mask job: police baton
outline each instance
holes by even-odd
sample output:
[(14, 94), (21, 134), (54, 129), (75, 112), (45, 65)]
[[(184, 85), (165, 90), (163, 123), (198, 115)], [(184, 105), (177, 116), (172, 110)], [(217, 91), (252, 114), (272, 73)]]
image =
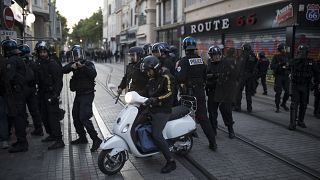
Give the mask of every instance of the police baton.
[(118, 100), (119, 100), (120, 96), (121, 93), (119, 93), (116, 98), (115, 104), (117, 104)]

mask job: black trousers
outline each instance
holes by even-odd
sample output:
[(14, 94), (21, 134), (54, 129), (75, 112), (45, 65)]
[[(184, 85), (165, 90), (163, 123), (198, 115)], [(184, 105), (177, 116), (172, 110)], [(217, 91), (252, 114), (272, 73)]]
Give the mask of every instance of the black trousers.
[(38, 98), (36, 94), (36, 89), (31, 87), (27, 87), (29, 88), (26, 88), (25, 93), (26, 102), (27, 106), (32, 118), (35, 130), (41, 130), (42, 132), (42, 124), (38, 101)]
[(85, 137), (86, 132), (85, 129), (86, 129), (91, 139), (93, 140), (97, 139), (97, 134), (96, 129), (95, 131), (92, 121), (89, 119), (93, 116), (92, 107), (92, 103), (94, 99), (94, 92), (87, 94), (76, 94), (73, 104), (72, 114), (74, 123), (74, 128), (75, 126), (76, 131), (80, 137)]
[(239, 87), (238, 87), (239, 89), (237, 93), (236, 100), (236, 107), (241, 108), (242, 93), (245, 88), (246, 99), (247, 103), (247, 107), (252, 108), (252, 97), (254, 93), (254, 86), (255, 82), (254, 78), (247, 77), (246, 79), (245, 77), (240, 80)]
[[(290, 110), (290, 119), (294, 120), (298, 119), (298, 121), (303, 122), (306, 111), (309, 98), (309, 87), (306, 85), (293, 85), (292, 88), (292, 92)], [(298, 106), (299, 108), (299, 113), (298, 110)], [(297, 115), (298, 113), (298, 117), (297, 119)]]
[(213, 128), (216, 129), (217, 129), (218, 123), (217, 124), (218, 111), (218, 107), (220, 111), (221, 112), (222, 118), (224, 122), (225, 126), (232, 126), (234, 123), (232, 115), (232, 103), (230, 102), (216, 102), (212, 99), (214, 99), (214, 92), (208, 92), (208, 102), (207, 100), (208, 107), (209, 119)]
[(48, 100), (50, 97), (50, 95), (46, 94), (43, 95), (40, 95), (40, 106), (41, 118), (44, 126), (47, 133), (48, 134), (57, 140), (62, 140), (62, 134), (59, 117), (58, 114), (60, 113), (59, 102), (60, 101), (50, 102)]
[(264, 92), (267, 92), (266, 78), (266, 74), (259, 74), (261, 75), (257, 76), (256, 85), (255, 89), (257, 89), (258, 83), (259, 85), (258, 80), (260, 79), (263, 89)]
[(316, 88), (315, 86), (314, 93), (314, 97), (315, 95), (314, 100), (314, 113), (315, 115), (320, 114), (320, 89), (318, 88), (319, 84)]
[(169, 152), (169, 147), (167, 142), (164, 138), (162, 133), (164, 128), (165, 127), (168, 120), (169, 120), (170, 114), (168, 113), (150, 113), (150, 114), (152, 118), (151, 125), (152, 123), (152, 135), (154, 142), (162, 153), (167, 161), (172, 160), (173, 158), (170, 151)]
[(17, 140), (17, 142), (23, 144), (27, 144), (26, 131), (27, 124), (26, 107), (25, 98), (23, 93), (21, 92), (14, 92), (13, 95), (15, 103), (16, 109), (16, 115), (12, 117), (9, 117), (9, 119), (12, 123), (12, 124), (15, 129), (15, 133)]
[(275, 96), (275, 103), (278, 108), (280, 104), (280, 102), (282, 90), (284, 91), (284, 94), (282, 99), (282, 103), (285, 104), (289, 98), (289, 85), (290, 81), (288, 76), (286, 75), (276, 75), (275, 78), (274, 86)]

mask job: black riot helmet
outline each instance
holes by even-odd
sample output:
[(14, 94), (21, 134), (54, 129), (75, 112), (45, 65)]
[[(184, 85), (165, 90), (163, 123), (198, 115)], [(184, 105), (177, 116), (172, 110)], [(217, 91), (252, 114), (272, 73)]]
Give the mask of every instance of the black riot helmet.
[(44, 50), (48, 52), (49, 55), (49, 50), (48, 43), (44, 41), (39, 41), (36, 45), (35, 50), (36, 48), (36, 50), (39, 55), (39, 51)]
[(132, 62), (135, 63), (136, 63), (142, 59), (144, 55), (144, 51), (143, 48), (136, 46), (134, 47), (132, 47), (130, 48), (128, 53), (131, 58)]
[(177, 53), (178, 52), (178, 48), (176, 46), (172, 45), (169, 47), (169, 48), (172, 53)]
[(252, 47), (251, 47), (250, 43), (244, 42), (246, 43), (242, 44), (241, 49), (244, 51), (248, 51), (248, 52), (252, 51)]
[(12, 39), (6, 39), (1, 42), (2, 50), (5, 57), (9, 57), (13, 55), (16, 55), (20, 53), (19, 49), (18, 49), (16, 41)]
[(211, 46), (210, 48), (209, 46), (208, 54), (210, 58), (214, 61), (218, 61), (221, 60), (222, 56), (222, 50), (217, 46)]
[(196, 50), (197, 48), (196, 49), (197, 44), (195, 39), (191, 37), (188, 37), (184, 38), (182, 42), (183, 48), (185, 51), (190, 50)]
[(168, 44), (164, 42), (159, 42), (154, 44), (153, 43), (151, 50), (152, 50), (152, 54), (159, 53), (160, 55), (164, 54), (168, 54), (170, 52), (170, 48)]
[(285, 52), (286, 51), (286, 47), (284, 43), (281, 43), (277, 45), (277, 50), (280, 52)]
[(145, 57), (142, 62), (140, 68), (141, 72), (148, 72), (149, 70), (153, 70), (154, 72), (158, 72), (161, 68), (159, 59), (155, 56), (151, 55), (146, 57)]
[(22, 44), (18, 46), (18, 49), (22, 52), (20, 53), (23, 57), (25, 55), (29, 55), (31, 51), (30, 52), (30, 47), (26, 44)]
[(307, 58), (308, 56), (308, 54), (309, 50), (307, 46), (303, 45), (299, 45), (297, 49), (297, 54), (298, 58)]
[(80, 45), (74, 45), (71, 50), (71, 55), (73, 59), (73, 61), (75, 61), (84, 60), (85, 58), (85, 54), (83, 50)]
[(218, 55), (222, 56), (222, 50), (217, 46), (211, 46), (210, 48), (209, 46), (208, 54), (211, 55)]
[(146, 43), (148, 44), (143, 45), (144, 55), (147, 56), (151, 54), (151, 49), (152, 45), (150, 43)]
[(259, 59), (264, 58), (265, 58), (265, 53), (262, 51), (258, 53), (258, 55)]

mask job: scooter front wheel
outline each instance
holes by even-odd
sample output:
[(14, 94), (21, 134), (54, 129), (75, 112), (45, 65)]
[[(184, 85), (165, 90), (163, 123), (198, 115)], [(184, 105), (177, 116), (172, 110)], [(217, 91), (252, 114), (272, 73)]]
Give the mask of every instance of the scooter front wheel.
[(101, 151), (98, 157), (98, 166), (99, 168), (104, 174), (111, 175), (118, 173), (122, 168), (124, 165), (126, 161), (126, 153), (123, 151), (113, 156), (110, 156), (109, 153), (111, 152), (110, 148), (109, 150), (105, 150)]

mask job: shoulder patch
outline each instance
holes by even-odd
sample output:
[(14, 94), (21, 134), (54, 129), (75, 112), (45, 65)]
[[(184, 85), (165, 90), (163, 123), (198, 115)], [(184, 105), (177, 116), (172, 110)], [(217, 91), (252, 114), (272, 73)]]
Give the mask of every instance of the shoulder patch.
[(179, 67), (181, 66), (177, 67), (177, 72), (180, 72), (181, 71), (181, 67)]
[(190, 66), (195, 65), (200, 65), (205, 63), (203, 61), (202, 58), (190, 58), (192, 59), (188, 59)]

